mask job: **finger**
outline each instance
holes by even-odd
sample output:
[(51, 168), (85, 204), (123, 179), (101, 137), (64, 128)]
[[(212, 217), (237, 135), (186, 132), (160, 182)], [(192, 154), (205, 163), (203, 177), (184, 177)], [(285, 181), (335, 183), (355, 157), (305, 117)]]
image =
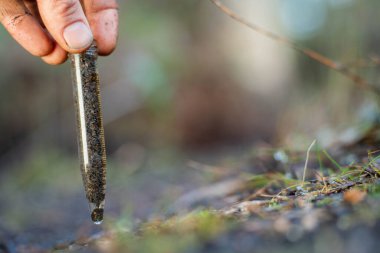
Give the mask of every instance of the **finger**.
[(66, 51), (72, 53), (78, 53), (83, 51), (89, 47), (93, 40), (93, 36), (79, 0), (37, 0), (38, 8), (42, 19), (47, 29), (59, 45)]
[(91, 27), (93, 34), (98, 46), (99, 54), (102, 55), (107, 55), (113, 52), (116, 46), (118, 34), (118, 6), (116, 0), (83, 0), (86, 15)]
[(67, 52), (61, 47), (56, 43), (54, 49), (49, 55), (42, 57), (42, 60), (47, 63), (53, 65), (58, 65), (64, 63), (67, 59)]
[(40, 25), (44, 28), (44, 25), (41, 18), (39, 14), (38, 5), (37, 7), (37, 2), (34, 0), (24, 0), (24, 3), (27, 8), (31, 14), (35, 17), (36, 20), (39, 21)]
[[(54, 48), (51, 53), (47, 55), (42, 57), (42, 60), (49, 64), (53, 65), (57, 65), (61, 64), (65, 62), (67, 58), (67, 52), (61, 47), (56, 43), (54, 43)], [(40, 22), (41, 26), (45, 27), (44, 26), (41, 17), (40, 17), (38, 8), (37, 3), (35, 0), (24, 0), (25, 5), (35, 18)]]
[[(61, 47), (56, 43), (54, 43), (54, 47), (53, 51), (49, 54), (45, 56), (41, 57), (43, 61), (51, 65), (58, 65), (64, 63), (67, 59), (67, 52)], [(44, 28), (45, 28), (42, 21), (41, 17), (40, 17), (38, 8), (37, 3), (35, 0), (24, 0), (24, 2), (27, 8), (40, 23)]]
[(28, 10), (24, 4), (21, 0), (0, 0), (0, 21), (15, 40), (30, 53), (36, 56), (44, 56), (50, 53), (53, 49), (53, 42), (48, 35)]

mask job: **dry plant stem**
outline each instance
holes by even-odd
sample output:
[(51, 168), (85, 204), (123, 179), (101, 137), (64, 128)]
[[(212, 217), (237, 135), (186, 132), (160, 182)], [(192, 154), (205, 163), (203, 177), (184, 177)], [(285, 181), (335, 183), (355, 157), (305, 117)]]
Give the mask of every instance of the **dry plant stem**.
[(350, 71), (350, 68), (341, 63), (333, 60), (315, 51), (301, 46), (284, 37), (278, 35), (252, 23), (251, 23), (239, 15), (223, 4), (218, 0), (209, 0), (214, 4), (224, 13), (236, 21), (246, 26), (262, 35), (266, 37), (284, 44), (289, 47), (303, 54), (325, 66), (334, 70), (340, 73), (352, 81), (361, 88), (368, 89), (376, 93), (376, 94), (380, 94), (380, 89), (373, 85), (369, 83), (364, 79), (360, 76)]
[(252, 194), (248, 196), (248, 197), (244, 199), (244, 201), (248, 201), (256, 199), (258, 197), (262, 197), (266, 195), (265, 193), (268, 188), (272, 186), (272, 184), (276, 182), (276, 180), (273, 180), (271, 181), (265, 186), (259, 189)]
[(77, 119), (77, 132), (78, 146), (80, 157), (80, 164), (85, 191), (90, 207), (92, 220), (96, 223), (100, 223), (103, 219), (103, 214), (105, 197), (106, 177), (106, 157), (104, 135), (101, 107), (100, 90), (99, 78), (97, 68), (97, 48), (95, 42), (89, 49), (81, 54), (70, 54), (74, 94), (74, 102)]
[(303, 174), (302, 185), (301, 185), (303, 188), (305, 180), (306, 176), (307, 169), (310, 153), (311, 149), (312, 149), (316, 142), (316, 140), (314, 140), (309, 147), (307, 151), (305, 163)]

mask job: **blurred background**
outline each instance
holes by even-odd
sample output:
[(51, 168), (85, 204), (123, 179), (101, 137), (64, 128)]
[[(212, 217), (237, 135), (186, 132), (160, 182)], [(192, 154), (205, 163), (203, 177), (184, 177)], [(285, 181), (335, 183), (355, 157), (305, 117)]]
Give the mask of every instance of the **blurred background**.
[[(180, 196), (216, 179), (192, 169), (194, 163), (217, 165), (233, 170), (245, 166), (250, 168), (249, 158), (256, 146), (296, 148), (304, 151), (315, 138), (325, 147), (359, 138), (363, 132), (376, 126), (379, 120), (378, 96), (362, 89), (342, 75), (279, 43), (254, 32), (232, 20), (208, 1), (193, 0), (173, 1), (128, 0), (120, 1), (120, 36), (117, 50), (110, 56), (99, 60), (108, 160), (107, 220), (122, 224), (166, 213)], [(53, 68), (23, 51), (1, 26), (0, 36), (0, 236), (5, 238), (22, 233), (14, 240), (37, 241), (40, 235), (54, 242), (75, 235), (80, 227), (82, 232), (92, 230), (78, 163), (72, 90), (69, 63)], [(380, 42), (379, 1), (329, 0), (235, 0), (224, 3), (249, 21), (345, 64), (372, 84), (379, 82)]]

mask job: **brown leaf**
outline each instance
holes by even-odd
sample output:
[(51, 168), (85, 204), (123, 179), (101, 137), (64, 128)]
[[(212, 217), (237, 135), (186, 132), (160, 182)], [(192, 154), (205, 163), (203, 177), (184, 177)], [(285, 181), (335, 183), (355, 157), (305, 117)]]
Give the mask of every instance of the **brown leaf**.
[(351, 189), (345, 192), (343, 197), (345, 202), (352, 204), (356, 204), (362, 202), (365, 198), (367, 195), (367, 193), (358, 189), (354, 189), (356, 188), (352, 189)]

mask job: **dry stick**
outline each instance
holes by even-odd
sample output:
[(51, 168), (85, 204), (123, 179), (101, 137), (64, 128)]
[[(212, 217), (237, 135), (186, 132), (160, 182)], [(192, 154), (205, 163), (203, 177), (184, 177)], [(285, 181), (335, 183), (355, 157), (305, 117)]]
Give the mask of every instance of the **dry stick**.
[(279, 35), (269, 31), (255, 24), (251, 23), (242, 17), (237, 14), (218, 0), (209, 0), (214, 4), (223, 12), (236, 21), (246, 26), (264, 36), (271, 39), (282, 43), (293, 49), (326, 66), (340, 73), (352, 81), (361, 88), (368, 89), (378, 94), (380, 93), (380, 89), (370, 84), (364, 79), (360, 76), (356, 74), (351, 72), (349, 68), (343, 64), (335, 61), (315, 51), (301, 46), (284, 37), (279, 36)]

